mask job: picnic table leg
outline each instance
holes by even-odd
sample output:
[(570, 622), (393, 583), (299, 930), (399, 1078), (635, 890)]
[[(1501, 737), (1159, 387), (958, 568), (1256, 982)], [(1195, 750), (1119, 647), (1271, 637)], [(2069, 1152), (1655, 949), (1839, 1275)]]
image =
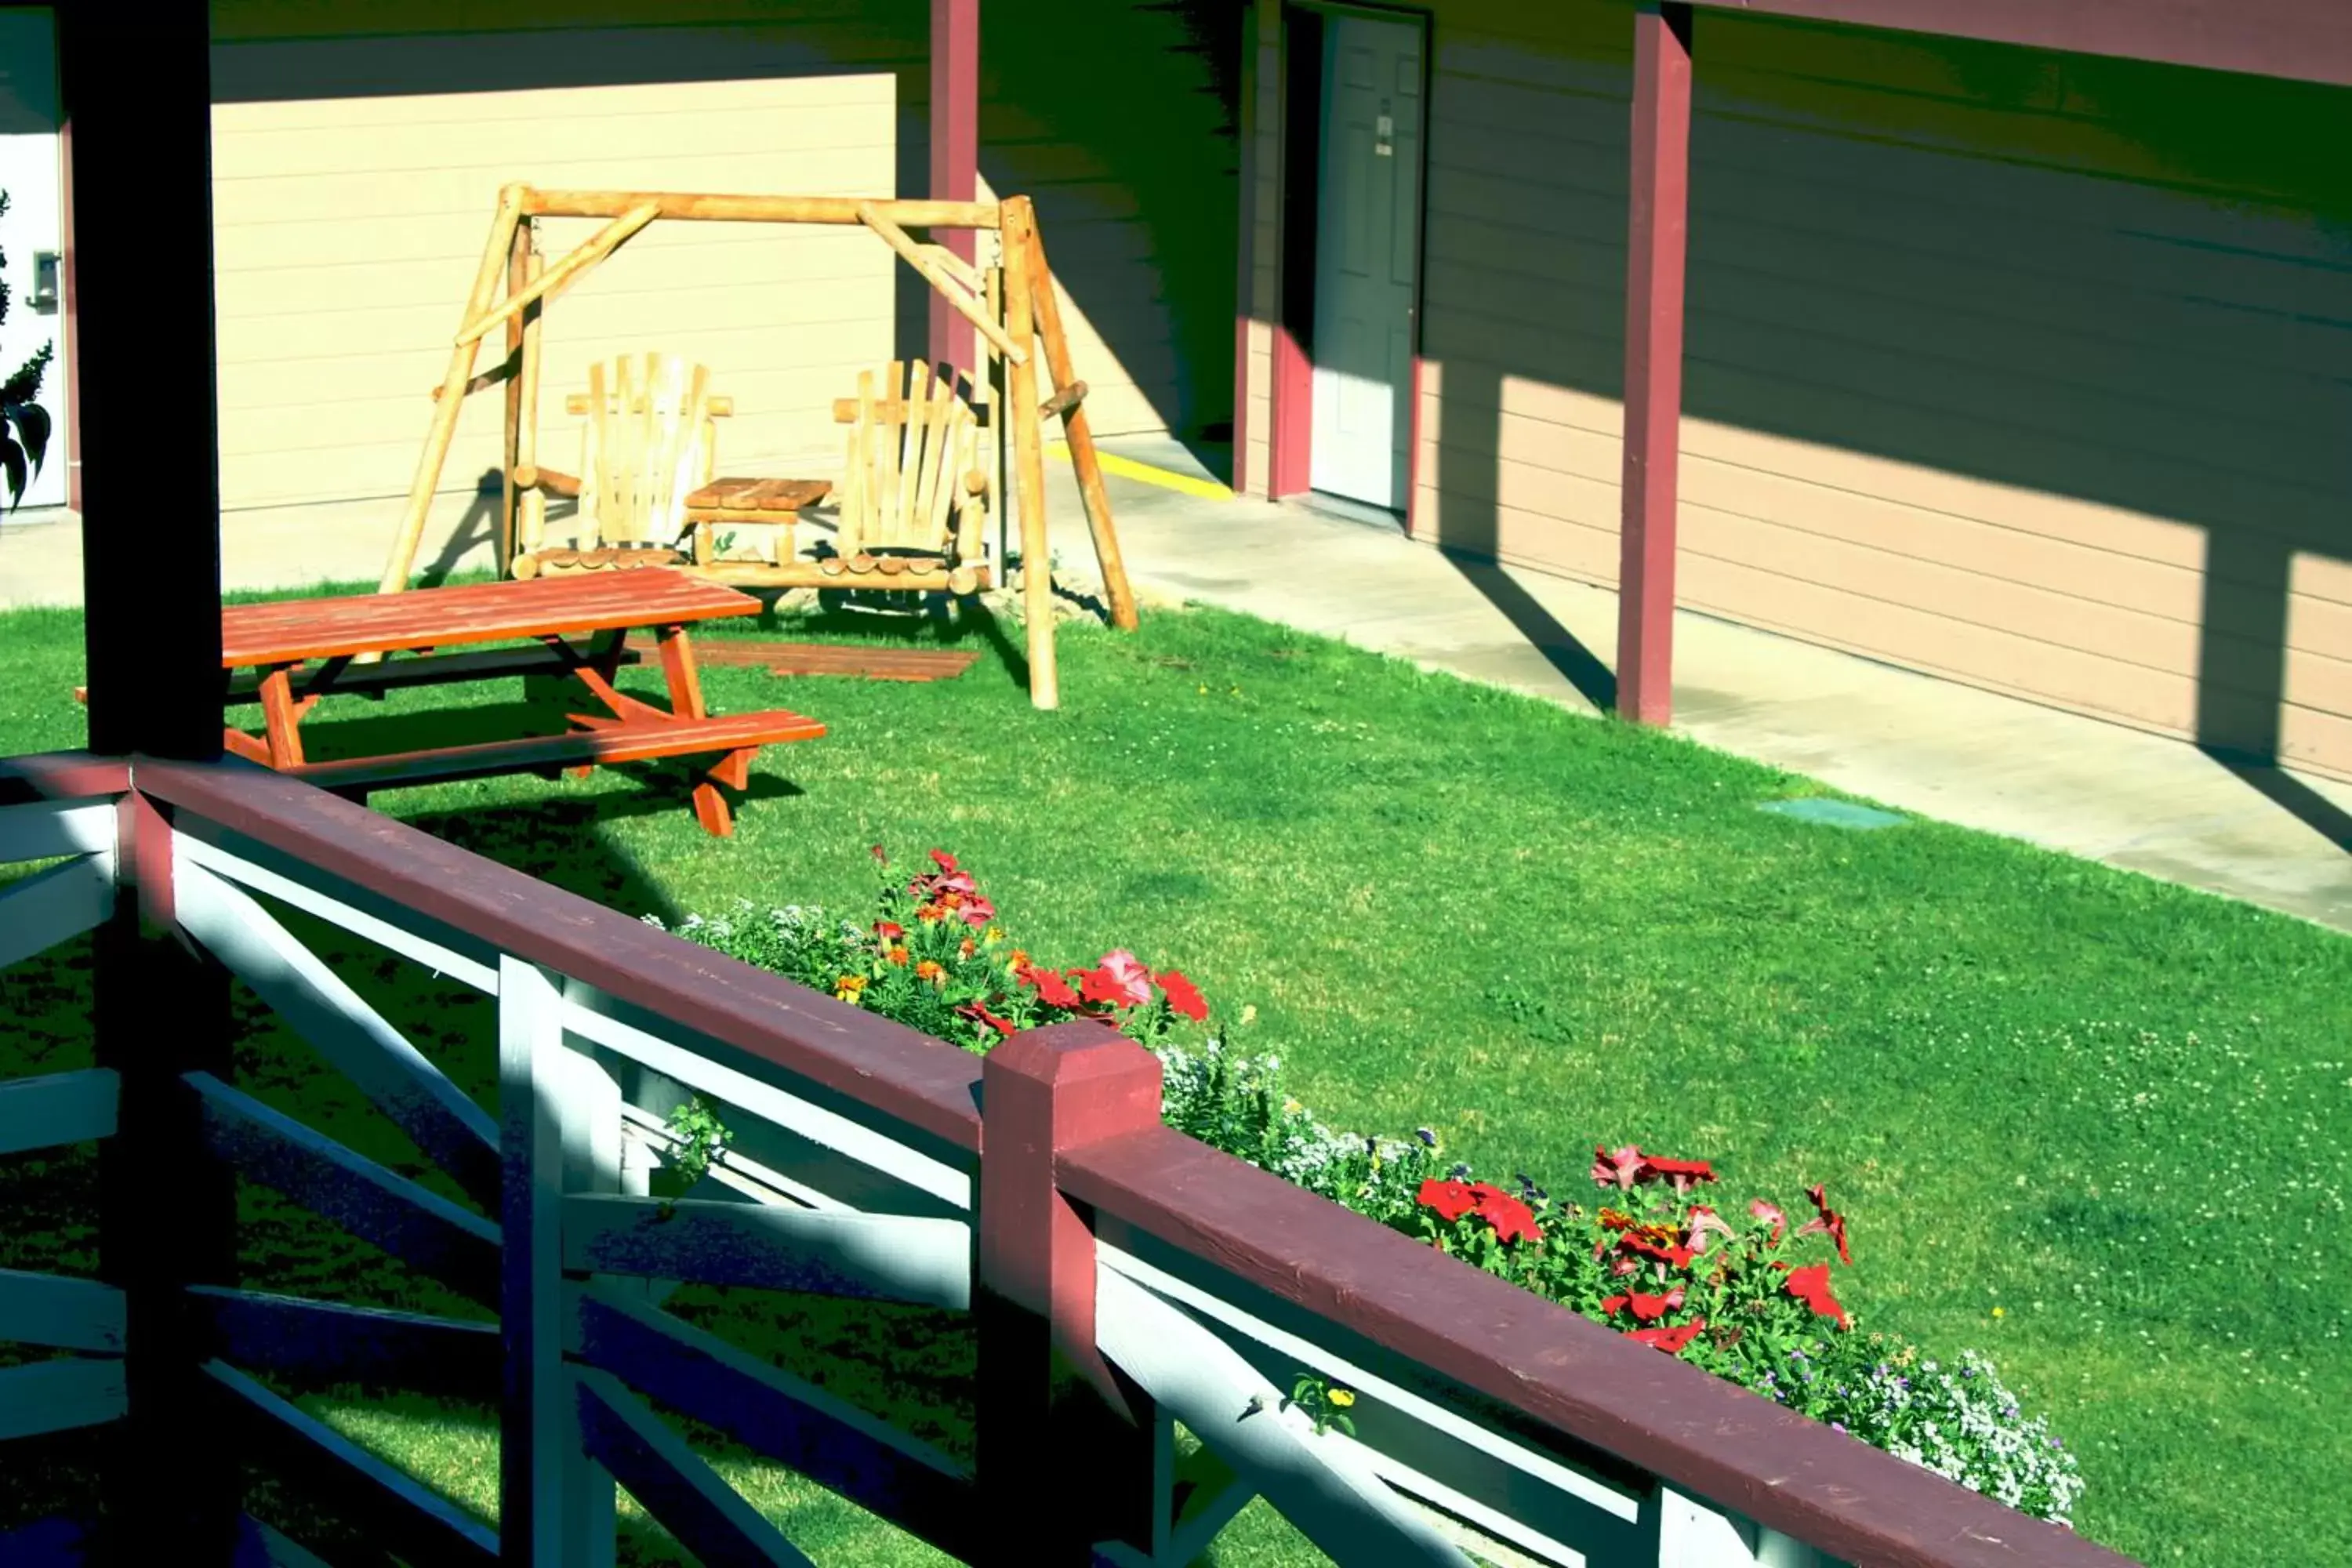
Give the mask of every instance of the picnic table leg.
[[(682, 718), (701, 718), (708, 714), (686, 626), (671, 625), (657, 628), (658, 643), (673, 714)], [(749, 754), (730, 752), (694, 784), (692, 797), (698, 822), (713, 837), (729, 837), (732, 830), (731, 809), (716, 781), (724, 778), (739, 789), (748, 784)]]
[(317, 700), (314, 696), (297, 702), (291, 694), (290, 666), (278, 665), (268, 668), (258, 683), (258, 694), (264, 711), (269, 765), (280, 769), (301, 764), (305, 761), (297, 726)]

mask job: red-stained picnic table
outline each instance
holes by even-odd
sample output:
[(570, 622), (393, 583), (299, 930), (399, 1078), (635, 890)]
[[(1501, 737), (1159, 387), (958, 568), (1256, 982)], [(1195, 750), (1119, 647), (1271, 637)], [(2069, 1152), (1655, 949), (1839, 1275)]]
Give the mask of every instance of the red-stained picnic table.
[[(761, 605), (749, 595), (670, 569), (649, 568), (368, 595), (280, 601), (225, 608), (222, 624), (227, 703), (259, 701), (266, 721), (262, 735), (226, 727), (224, 747), (234, 753), (362, 801), (371, 790), (517, 773), (583, 774), (593, 765), (677, 756), (717, 756), (694, 786), (693, 802), (700, 826), (717, 837), (731, 833), (732, 813), (719, 787), (747, 788), (750, 763), (761, 746), (823, 736), (822, 723), (783, 710), (713, 716), (706, 708), (688, 631), (697, 622), (757, 613)], [(306, 760), (299, 726), (321, 697), (519, 676), (568, 677), (578, 681), (604, 711), (568, 714), (572, 731), (322, 762)], [(667, 710), (625, 694), (612, 684), (620, 666), (638, 662), (626, 634), (654, 630), (671, 703)], [(518, 640), (539, 646), (453, 653), (439, 650)]]

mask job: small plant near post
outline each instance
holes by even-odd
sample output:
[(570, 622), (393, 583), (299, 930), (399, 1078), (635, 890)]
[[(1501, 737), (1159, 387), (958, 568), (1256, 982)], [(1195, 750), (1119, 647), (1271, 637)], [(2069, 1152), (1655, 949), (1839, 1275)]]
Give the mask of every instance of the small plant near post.
[[(706, 1174), (714, 1160), (731, 1143), (732, 1132), (698, 1095), (671, 1110), (665, 1127), (679, 1142), (666, 1164), (684, 1191), (691, 1187)], [(658, 1213), (664, 1221), (675, 1216), (675, 1205), (665, 1199)]]
[(1343, 1412), (1355, 1404), (1357, 1396), (1351, 1390), (1333, 1386), (1327, 1378), (1314, 1373), (1302, 1373), (1294, 1384), (1292, 1394), (1280, 1403), (1283, 1409), (1297, 1407), (1308, 1415), (1314, 1434), (1319, 1436), (1334, 1427), (1351, 1438), (1355, 1435), (1353, 1420)]

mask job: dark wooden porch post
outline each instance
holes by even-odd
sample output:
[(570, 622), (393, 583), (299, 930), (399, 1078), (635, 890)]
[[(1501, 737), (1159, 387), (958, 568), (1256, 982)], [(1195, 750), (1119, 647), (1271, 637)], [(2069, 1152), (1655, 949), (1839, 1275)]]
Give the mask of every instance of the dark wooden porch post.
[(76, 314), (82, 489), (89, 743), (98, 752), (214, 761), (221, 745), (220, 583), (209, 142), (208, 7), (199, 0), (161, 0), (139, 6), (58, 5), (60, 86), (72, 134)]
[(1644, 0), (1636, 16), (1624, 389), (1617, 712), (1637, 722), (1664, 725), (1671, 720), (1678, 453), (1683, 353), (1691, 79), (1691, 7), (1670, 0)]
[[(977, 199), (980, 33), (980, 0), (930, 0), (929, 195), (934, 199), (968, 202)], [(929, 353), (933, 363), (950, 363), (969, 376), (975, 371), (975, 332), (970, 324), (933, 289), (929, 301)], [(977, 258), (977, 233), (969, 229), (950, 229), (932, 237), (969, 265)]]
[[(209, 156), (209, 6), (201, 0), (152, 0), (138, 6), (58, 5), (59, 85), (71, 140), (72, 281), (77, 341), (89, 748), (101, 753), (215, 761), (222, 736), (219, 543)], [(118, 914), (95, 934), (92, 1018), (97, 1060), (120, 1077), (117, 1132), (100, 1145), (100, 1276), (124, 1293), (127, 1415), (114, 1426), (101, 1481), (102, 1538), (94, 1561), (224, 1566), (232, 1560), (240, 1504), (237, 1449), (221, 1435), (184, 1290), (191, 1283), (236, 1283), (234, 1177), (205, 1152), (198, 1108), (182, 1076), (194, 1070), (230, 1077), (231, 996), (226, 972), (184, 947), (174, 931), (170, 826), (154, 804), (133, 793), (120, 806)]]

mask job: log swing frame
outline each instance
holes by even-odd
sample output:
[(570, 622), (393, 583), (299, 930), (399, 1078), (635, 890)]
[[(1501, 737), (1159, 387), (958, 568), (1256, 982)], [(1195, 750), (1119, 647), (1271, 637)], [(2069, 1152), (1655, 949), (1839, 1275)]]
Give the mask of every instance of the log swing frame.
[[(1132, 632), (1138, 616), (1075, 370), (1031, 200), (1017, 195), (992, 202), (542, 189), (519, 183), (503, 185), (443, 382), (379, 592), (405, 592), (466, 396), (503, 384), (502, 502), (496, 546), (501, 577), (510, 572), (520, 532), (542, 521), (550, 473), (537, 465), (542, 318), (555, 299), (657, 220), (863, 226), (975, 327), (979, 339), (971, 400), (986, 399), (992, 447), (1011, 437), (1010, 462), (992, 451), (991, 468), (1003, 468), (1019, 522), (1031, 694), (1035, 707), (1059, 706), (1042, 429), (1045, 417), (1061, 418), (1114, 625)], [(1003, 259), (984, 272), (968, 266), (942, 246), (919, 244), (907, 230), (996, 230)], [(534, 226), (541, 218), (603, 218), (605, 225), (567, 255), (542, 266)], [(502, 361), (477, 374), (482, 342), (503, 328)], [(1039, 348), (1055, 391), (1040, 398)]]

